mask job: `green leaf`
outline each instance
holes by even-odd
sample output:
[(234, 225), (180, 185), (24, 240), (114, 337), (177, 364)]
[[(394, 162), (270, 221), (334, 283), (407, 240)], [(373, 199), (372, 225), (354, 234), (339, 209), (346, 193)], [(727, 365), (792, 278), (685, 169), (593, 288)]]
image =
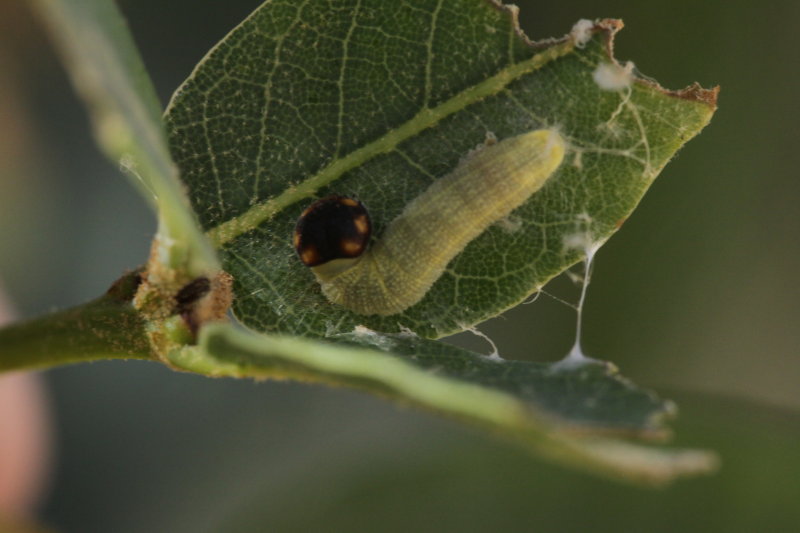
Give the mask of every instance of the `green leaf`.
[[(618, 424), (617, 410), (625, 411), (621, 418), (631, 423), (632, 433), (643, 434), (642, 426), (656, 430), (648, 436), (660, 436), (654, 421), (670, 409), (650, 395), (635, 390), (602, 364), (565, 370), (529, 363), (520, 363), (510, 366), (446, 345), (409, 337), (386, 337), (366, 333), (358, 341), (380, 345), (400, 353), (427, 354), (408, 358), (362, 347), (337, 345), (295, 337), (265, 336), (234, 329), (231, 325), (213, 324), (202, 329), (199, 345), (172, 353), (171, 362), (181, 368), (215, 376), (292, 379), (353, 387), (475, 424), (512, 440), (549, 459), (623, 480), (651, 484), (663, 484), (681, 476), (709, 472), (716, 464), (714, 454), (692, 450), (661, 450), (576, 432), (571, 422), (578, 418), (610, 433), (619, 433), (620, 427), (607, 427), (606, 423)], [(540, 400), (543, 395), (551, 400), (544, 411)], [(502, 376), (503, 372), (511, 372), (510, 380)], [(564, 396), (553, 402), (555, 392)], [(486, 365), (495, 365), (495, 370), (487, 370)]]
[(114, 2), (103, 0), (37, 0), (36, 5), (64, 57), (68, 73), (90, 112), (97, 142), (109, 158), (120, 165), (146, 199), (158, 209), (159, 226), (157, 255), (168, 268), (185, 269), (189, 277), (215, 272), (218, 263), (213, 249), (197, 227), (194, 215), (190, 210), (168, 148), (158, 99), (127, 27)]
[[(168, 334), (175, 317), (173, 294), (157, 284), (148, 295), (160, 301), (164, 316), (135, 316), (137, 350), (120, 350), (121, 356), (152, 357), (143, 336), (169, 340), (157, 352), (173, 365), (209, 375), (300, 379), (359, 388), (488, 428), (552, 459), (624, 479), (660, 484), (681, 475), (708, 471), (715, 462), (710, 454), (689, 450), (667, 452), (611, 439), (607, 436), (665, 437), (664, 419), (672, 406), (620, 379), (612, 366), (599, 362), (570, 367), (494, 360), (422, 338), (444, 335), (495, 314), (521, 300), (609, 236), (632, 209), (666, 160), (708, 121), (714, 105), (700, 100), (714, 96), (697, 88), (679, 95), (639, 80), (612, 91), (594, 79), (599, 68), (627, 75), (610, 57), (611, 38), (618, 26), (611, 20), (559, 41), (534, 46), (518, 33), (513, 10), (483, 1), (353, 4), (352, 9), (312, 0), (301, 4), (274, 2), (258, 10), (216, 48), (175, 96), (167, 115), (171, 144), (202, 226), (221, 251), (224, 267), (236, 278), (236, 312), (244, 323), (257, 329), (329, 338), (345, 346), (287, 336), (268, 337), (215, 324), (201, 326), (199, 346), (189, 347)], [(317, 194), (340, 193), (357, 196), (369, 206), (377, 235), (413, 199), (489, 137), (503, 139), (543, 127), (558, 129), (570, 145), (567, 160), (541, 190), (505, 221), (469, 243), (420, 303), (390, 318), (361, 317), (328, 302), (292, 250), (291, 231), (298, 214)], [(72, 76), (91, 108), (98, 140), (111, 158), (120, 159), (156, 198), (161, 222), (154, 259), (171, 269), (160, 281), (177, 290), (189, 277), (210, 273), (216, 262), (186, 205), (166, 151), (153, 92), (128, 33), (112, 3), (69, 0), (39, 0), (68, 58)], [(7, 332), (11, 339), (30, 339), (30, 328)], [(421, 336), (377, 334), (361, 325), (385, 332), (413, 331)], [(126, 295), (121, 310), (134, 314)]]
[[(481, 0), (386, 2), (377, 0), (334, 4), (314, 0), (305, 2), (272, 1), (259, 8), (210, 52), (175, 95), (166, 115), (171, 147), (205, 231), (220, 248), (224, 268), (235, 277), (235, 315), (253, 329), (322, 337), (351, 332), (359, 324), (381, 332), (411, 331), (432, 339), (461, 330), (517, 304), (585, 255), (586, 249), (606, 240), (626, 219), (666, 162), (711, 119), (716, 93), (695, 87), (673, 94), (650, 81), (636, 78), (609, 91), (609, 81), (626, 81), (628, 72), (611, 57), (612, 37), (622, 25), (614, 20), (585, 25), (565, 39), (532, 44), (518, 31), (514, 9)], [(392, 219), (433, 181), (449, 173), (467, 153), (493, 135), (500, 140), (542, 127), (557, 128), (570, 144), (565, 160), (554, 176), (505, 222), (492, 227), (464, 248), (420, 302), (401, 313), (387, 317), (359, 315), (327, 301), (313, 275), (296, 257), (290, 236), (299, 214), (314, 198), (334, 193), (358, 197), (369, 209), (377, 238)]]
[(652, 439), (665, 438), (668, 434), (663, 423), (675, 413), (675, 407), (671, 402), (662, 400), (652, 393), (638, 388), (620, 375), (614, 364), (592, 359), (581, 365), (570, 365), (504, 360), (475, 353), (446, 343), (427, 340), (406, 334), (396, 335), (380, 335), (373, 332), (358, 331), (341, 337), (360, 345), (365, 345), (405, 357), (409, 361), (437, 376), (465, 381), (510, 394), (525, 404), (530, 411), (537, 413), (559, 427)]
[[(607, 363), (592, 362), (572, 367), (496, 360), (428, 340), (461, 330), (513, 306), (601, 245), (627, 218), (663, 166), (683, 144), (706, 125), (714, 111), (716, 92), (694, 86), (675, 94), (632, 75), (632, 65), (619, 65), (611, 54), (613, 36), (622, 25), (618, 21), (582, 22), (564, 39), (531, 44), (518, 30), (515, 9), (483, 0), (394, 2), (364, 1), (332, 3), (316, 0), (298, 3), (278, 0), (264, 4), (218, 44), (174, 95), (166, 114), (170, 145), (204, 230), (219, 248), (225, 270), (234, 276), (235, 316), (254, 330), (322, 338), (345, 346), (286, 336), (261, 336), (214, 325), (202, 329), (199, 346), (171, 352), (171, 364), (210, 375), (264, 378), (291, 378), (360, 388), (482, 426), (517, 440), (546, 457), (625, 479), (662, 483), (679, 475), (709, 471), (715, 460), (706, 452), (657, 450), (599, 436), (665, 437), (670, 404), (629, 384)], [(369, 208), (375, 239), (406, 206), (490, 137), (502, 140), (541, 128), (556, 129), (567, 141), (567, 155), (555, 174), (506, 220), (491, 227), (464, 248), (420, 302), (393, 316), (362, 316), (328, 301), (311, 272), (298, 260), (291, 237), (297, 218), (314, 199), (331, 194), (355, 196)]]

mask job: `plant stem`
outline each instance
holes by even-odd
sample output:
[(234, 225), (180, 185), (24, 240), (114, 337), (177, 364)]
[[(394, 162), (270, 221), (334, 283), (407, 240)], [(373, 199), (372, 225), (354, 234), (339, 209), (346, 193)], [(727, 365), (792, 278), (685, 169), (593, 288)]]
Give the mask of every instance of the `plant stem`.
[(118, 282), (106, 295), (85, 304), (11, 325), (0, 330), (0, 372), (13, 370), (42, 368), (70, 363), (110, 359), (142, 359), (157, 360), (150, 347), (145, 331), (145, 322), (131, 304), (129, 299), (120, 293)]

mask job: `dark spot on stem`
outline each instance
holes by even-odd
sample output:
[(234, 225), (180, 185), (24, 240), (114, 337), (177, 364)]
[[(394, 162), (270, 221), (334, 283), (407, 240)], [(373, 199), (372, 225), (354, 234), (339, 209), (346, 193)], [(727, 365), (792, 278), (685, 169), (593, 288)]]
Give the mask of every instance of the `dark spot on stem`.
[(175, 312), (182, 315), (191, 311), (192, 305), (207, 294), (208, 294), (211, 288), (211, 283), (209, 279), (205, 277), (199, 277), (182, 287), (175, 296)]

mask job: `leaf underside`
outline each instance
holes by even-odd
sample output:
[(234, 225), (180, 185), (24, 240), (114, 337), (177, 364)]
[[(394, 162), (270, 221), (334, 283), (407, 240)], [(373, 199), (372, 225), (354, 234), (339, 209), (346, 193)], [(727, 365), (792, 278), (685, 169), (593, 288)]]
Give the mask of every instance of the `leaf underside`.
[[(425, 376), (447, 383), (470, 384), (518, 404), (538, 429), (543, 423), (557, 440), (574, 431), (644, 437), (664, 437), (663, 421), (674, 407), (619, 377), (611, 365), (599, 362), (566, 370), (553, 365), (493, 360), (430, 339), (461, 331), (518, 303), (586, 255), (586, 248), (604, 242), (630, 214), (665, 163), (710, 121), (716, 93), (695, 87), (673, 94), (652, 82), (636, 79), (617, 90), (605, 90), (594, 79), (601, 65), (618, 66), (612, 55), (612, 38), (622, 23), (608, 20), (596, 23), (583, 43), (571, 35), (556, 41), (530, 43), (517, 28), (515, 10), (484, 0), (353, 1), (340, 3), (274, 0), (261, 6), (212, 50), (173, 97), (165, 116), (171, 149), (204, 230), (219, 250), (224, 269), (234, 277), (234, 313), (243, 324), (256, 331), (329, 339), (335, 343), (366, 345), (395, 355), (383, 361), (407, 378), (391, 376), (346, 352), (323, 352), (343, 365), (332, 374), (324, 357), (315, 359), (310, 341), (238, 340), (238, 333), (214, 329), (204, 337), (210, 360), (190, 350), (173, 364), (210, 374), (261, 377), (290, 377), (365, 388), (375, 392), (398, 385), (389, 396), (450, 415), (470, 408), (469, 394), (446, 392), (419, 400), (405, 396), (402, 389)], [(374, 237), (433, 181), (449, 173), (465, 155), (491, 137), (503, 139), (540, 128), (557, 128), (569, 145), (561, 168), (523, 205), (466, 246), (421, 301), (401, 313), (387, 317), (358, 315), (327, 301), (310, 271), (299, 262), (292, 245), (292, 232), (298, 216), (314, 199), (330, 194), (356, 196), (369, 208)], [(711, 468), (707, 455), (680, 466), (656, 452), (631, 453), (624, 444), (587, 445), (576, 439), (558, 445), (576, 455), (569, 461), (605, 464), (612, 470), (655, 468), (663, 479)], [(511, 433), (528, 431), (498, 421), (503, 408), (485, 418)]]
[[(202, 329), (199, 346), (171, 354), (171, 362), (181, 368), (215, 376), (291, 379), (355, 388), (478, 426), (516, 442), (546, 458), (625, 481), (661, 485), (681, 476), (705, 473), (714, 468), (716, 460), (712, 453), (695, 450), (664, 450), (607, 438), (613, 436), (664, 437), (659, 419), (669, 412), (669, 405), (637, 390), (615, 375), (605, 364), (591, 364), (581, 368), (557, 369), (551, 365), (513, 364), (490, 360), (441, 343), (407, 336), (387, 336), (362, 331), (345, 339), (348, 346), (290, 336), (256, 334), (236, 329), (227, 324), (212, 324)], [(389, 355), (382, 350), (388, 350), (402, 355)]]
[(446, 343), (432, 341), (407, 335), (381, 335), (370, 332), (357, 332), (342, 337), (358, 345), (365, 345), (402, 356), (416, 365), (439, 376), (466, 381), (511, 394), (551, 423), (560, 425), (565, 429), (593, 430), (606, 433), (628, 434), (651, 438), (664, 437), (663, 422), (674, 414), (674, 406), (649, 392), (638, 388), (619, 375), (615, 367), (609, 363), (593, 360), (585, 364), (569, 367), (556, 364), (501, 360), (487, 357)]
[[(384, 333), (407, 329), (430, 339), (457, 332), (517, 304), (584, 255), (574, 236), (602, 243), (625, 220), (669, 157), (708, 122), (714, 106), (696, 99), (669, 94), (652, 83), (636, 80), (627, 90), (603, 91), (592, 77), (599, 64), (612, 62), (609, 49), (617, 24), (609, 20), (595, 27), (592, 39), (581, 49), (570, 39), (534, 46), (518, 33), (514, 12), (482, 0), (391, 2), (372, 0), (332, 6), (327, 2), (268, 2), (237, 27), (204, 59), (172, 99), (166, 117), (172, 151), (204, 228), (219, 246), (224, 268), (235, 278), (235, 315), (252, 329), (320, 337), (350, 332), (359, 324)], [(291, 233), (301, 211), (315, 198), (334, 193), (358, 197), (369, 209), (376, 238), (408, 202), (457, 165), (459, 159), (492, 135), (500, 139), (543, 127), (558, 127), (571, 146), (564, 163), (544, 187), (505, 221), (490, 228), (458, 254), (422, 301), (401, 313), (387, 317), (357, 315), (326, 300), (310, 271), (298, 260), (292, 246)]]

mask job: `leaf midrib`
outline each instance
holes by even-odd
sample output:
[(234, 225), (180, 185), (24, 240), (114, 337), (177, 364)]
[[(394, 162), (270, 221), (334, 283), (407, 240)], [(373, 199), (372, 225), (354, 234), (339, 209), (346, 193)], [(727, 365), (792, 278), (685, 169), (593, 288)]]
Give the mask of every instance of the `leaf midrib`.
[(316, 174), (280, 194), (255, 205), (243, 213), (217, 225), (205, 233), (216, 248), (255, 228), (287, 207), (312, 195), (350, 170), (381, 154), (389, 152), (401, 143), (449, 116), (483, 99), (498, 93), (514, 81), (571, 52), (574, 48), (574, 41), (568, 38), (525, 60), (506, 67), (487, 79), (464, 90), (435, 107), (423, 109), (412, 118), (369, 143), (340, 158), (335, 159)]

